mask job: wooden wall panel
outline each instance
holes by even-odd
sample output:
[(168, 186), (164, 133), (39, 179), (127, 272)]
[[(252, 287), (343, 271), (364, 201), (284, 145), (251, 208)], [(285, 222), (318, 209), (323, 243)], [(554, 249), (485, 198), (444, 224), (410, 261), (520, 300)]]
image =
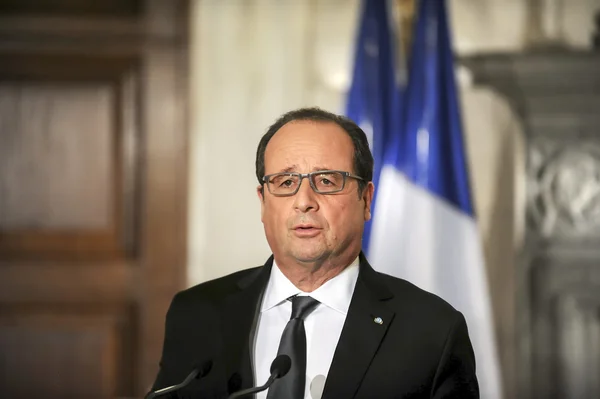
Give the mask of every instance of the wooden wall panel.
[[(156, 375), (162, 342), (165, 314), (173, 294), (185, 285), (187, 162), (187, 0), (110, 0), (96, 4), (67, 0), (21, 0), (0, 3), (0, 389), (10, 397), (87, 398), (143, 397)], [(36, 383), (28, 382), (33, 369)]]
[(89, 309), (77, 308), (54, 308), (48, 305), (42, 310), (31, 307), (25, 308), (3, 308), (3, 315), (0, 320), (0, 386), (9, 393), (11, 398), (29, 398), (38, 397), (42, 391), (50, 397), (71, 398), (104, 398), (115, 397), (117, 390), (118, 370), (117, 366), (122, 361), (118, 350), (123, 348), (123, 344), (128, 338), (123, 335), (122, 324), (130, 322), (124, 314), (111, 310), (104, 312), (92, 313)]
[(42, 263), (38, 261), (32, 262), (22, 262), (0, 261), (0, 304), (30, 303), (45, 304), (60, 303), (64, 304), (74, 303), (86, 306), (101, 303), (127, 303), (136, 297), (136, 267), (133, 262), (117, 261), (91, 261), (63, 262), (55, 260), (49, 260)]
[(108, 84), (86, 84), (59, 85), (55, 83), (13, 82), (0, 82), (0, 129), (2, 133), (3, 155), (0, 159), (0, 230), (21, 230), (26, 229), (49, 230), (57, 229), (106, 230), (114, 224), (114, 161), (115, 92)]
[(7, 14), (14, 14), (31, 13), (51, 15), (67, 15), (77, 17), (88, 15), (95, 16), (134, 16), (140, 14), (144, 4), (144, 0), (105, 0), (98, 2), (75, 0), (3, 0), (0, 4), (0, 12)]
[(70, 55), (13, 55), (0, 56), (0, 129), (3, 139), (0, 161), (0, 252), (12, 258), (43, 258), (49, 255), (80, 259), (88, 257), (121, 258), (135, 254), (135, 225), (139, 208), (134, 205), (139, 198), (140, 163), (139, 158), (139, 64), (135, 57), (97, 57)]

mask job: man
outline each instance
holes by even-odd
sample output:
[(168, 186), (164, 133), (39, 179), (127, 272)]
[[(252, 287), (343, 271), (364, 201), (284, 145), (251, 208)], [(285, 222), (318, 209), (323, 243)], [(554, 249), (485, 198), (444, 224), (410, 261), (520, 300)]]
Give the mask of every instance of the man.
[(212, 369), (207, 376), (191, 385), (180, 397), (227, 397), (231, 392), (266, 383), (272, 360), (280, 353), (291, 355), (292, 366), (289, 372), (257, 397), (292, 399), (319, 397), (331, 398), (479, 398), (473, 352), (463, 316), (444, 301), (403, 280), (375, 272), (360, 250), (364, 223), (369, 220), (374, 188), (372, 181), (373, 160), (364, 132), (351, 120), (314, 108), (290, 111), (275, 122), (260, 141), (256, 157), (257, 188), (265, 234), (273, 254), (262, 267), (246, 270), (190, 288), (176, 295), (168, 312), (161, 367), (153, 389), (180, 383), (196, 363), (211, 359)]

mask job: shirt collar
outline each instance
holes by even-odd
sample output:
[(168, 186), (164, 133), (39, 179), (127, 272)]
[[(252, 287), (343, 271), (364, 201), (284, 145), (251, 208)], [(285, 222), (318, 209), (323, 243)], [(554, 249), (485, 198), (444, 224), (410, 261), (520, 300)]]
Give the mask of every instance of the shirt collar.
[(359, 271), (359, 259), (358, 257), (338, 275), (328, 281), (311, 293), (305, 293), (298, 289), (280, 270), (275, 261), (273, 261), (273, 265), (260, 312), (266, 311), (282, 303), (294, 295), (303, 294), (309, 295), (323, 304), (345, 315), (347, 314), (358, 277)]

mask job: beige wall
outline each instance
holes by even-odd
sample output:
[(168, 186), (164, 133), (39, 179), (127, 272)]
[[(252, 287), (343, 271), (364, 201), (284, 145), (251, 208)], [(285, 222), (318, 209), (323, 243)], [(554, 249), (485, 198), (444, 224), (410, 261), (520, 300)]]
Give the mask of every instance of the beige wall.
[(494, 314), (496, 338), (499, 346), (499, 355), (505, 383), (505, 398), (513, 398), (516, 379), (516, 332), (515, 328), (516, 312), (516, 259), (524, 229), (524, 203), (525, 197), (524, 174), (524, 143), (521, 126), (505, 100), (489, 90), (463, 86), (462, 95), (463, 120), (470, 163), (471, 179), (477, 217), (482, 239)]
[(193, 12), (192, 61), (192, 94), (189, 259), (189, 285), (265, 262), (269, 254), (259, 217), (259, 203), (254, 190), (258, 184), (254, 173), (255, 148), (266, 129), (282, 112), (301, 106), (316, 105), (339, 113), (348, 80), (352, 49), (351, 42), (357, 11), (357, 2), (345, 0), (313, 1), (273, 0), (222, 1), (221, 0), (196, 1)]

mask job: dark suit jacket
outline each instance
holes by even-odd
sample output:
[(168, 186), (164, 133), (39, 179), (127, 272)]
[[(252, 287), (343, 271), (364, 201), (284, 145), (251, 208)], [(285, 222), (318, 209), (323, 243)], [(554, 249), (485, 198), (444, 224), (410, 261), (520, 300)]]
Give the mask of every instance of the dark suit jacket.
[[(461, 313), (436, 296), (426, 292), (403, 280), (374, 271), (361, 253), (358, 279), (347, 316), (326, 381), (323, 398), (334, 399), (357, 398), (479, 398), (478, 385), (475, 374), (475, 360), (465, 321)], [(272, 262), (272, 256), (264, 266), (245, 270), (196, 286), (175, 295), (167, 315), (165, 338), (160, 368), (153, 390), (181, 382), (195, 365), (209, 359), (213, 362), (212, 370), (205, 378), (196, 381), (176, 397), (185, 398), (224, 398), (231, 392), (261, 384), (265, 381), (254, 381), (251, 358), (257, 314), (263, 293), (269, 278)], [(384, 321), (380, 324), (373, 321), (378, 316)]]

